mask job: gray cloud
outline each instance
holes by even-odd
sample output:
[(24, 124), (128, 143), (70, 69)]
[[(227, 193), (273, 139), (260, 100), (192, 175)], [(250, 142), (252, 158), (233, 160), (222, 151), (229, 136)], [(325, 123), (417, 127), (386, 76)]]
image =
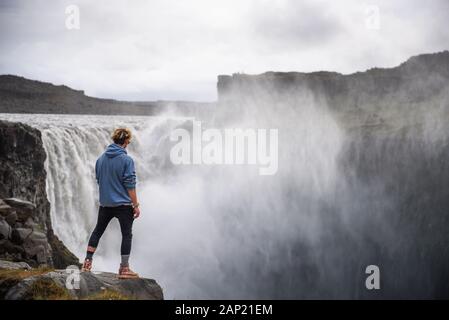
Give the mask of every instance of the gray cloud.
[(276, 6), (273, 8), (269, 5), (256, 6), (254, 12), (254, 29), (257, 40), (266, 43), (278, 45), (276, 49), (291, 48), (303, 48), (309, 46), (319, 46), (345, 31), (338, 17), (333, 16), (331, 11), (316, 3), (310, 3), (304, 2), (301, 6), (294, 1), (287, 1), (281, 6)]
[[(448, 49), (449, 34), (445, 25), (449, 18), (449, 2), (438, 0), (425, 3), (417, 0), (375, 1), (364, 3), (354, 0), (339, 1), (247, 0), (212, 1), (136, 0), (131, 3), (123, 0), (23, 1), (1, 1), (0, 3), (0, 73), (10, 73), (83, 89), (90, 95), (135, 100), (174, 99), (215, 100), (217, 74), (238, 72), (259, 73), (270, 70), (287, 71), (304, 71), (329, 70), (349, 73), (374, 67), (389, 67), (397, 65), (412, 55)], [(75, 4), (80, 7), (81, 29), (69, 31), (65, 27), (65, 6)], [(369, 30), (365, 25), (367, 4), (379, 6), (380, 12), (380, 30)]]

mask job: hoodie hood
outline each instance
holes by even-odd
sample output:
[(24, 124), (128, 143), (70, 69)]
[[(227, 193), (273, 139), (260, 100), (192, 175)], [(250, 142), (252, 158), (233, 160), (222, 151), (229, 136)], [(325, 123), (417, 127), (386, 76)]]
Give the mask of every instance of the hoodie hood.
[(113, 143), (108, 146), (105, 152), (106, 156), (110, 158), (113, 158), (119, 155), (123, 154), (127, 154), (126, 150), (122, 147), (117, 144)]

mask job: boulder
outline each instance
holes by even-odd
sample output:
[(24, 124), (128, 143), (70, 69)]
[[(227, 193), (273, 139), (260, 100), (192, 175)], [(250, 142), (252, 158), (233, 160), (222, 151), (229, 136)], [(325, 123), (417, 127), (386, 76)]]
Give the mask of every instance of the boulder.
[(9, 205), (2, 200), (0, 198), (0, 216), (5, 216), (10, 214), (13, 210)]
[[(47, 243), (47, 237), (44, 233), (36, 231), (32, 231), (27, 237), (25, 241), (25, 245), (35, 246), (40, 245), (46, 245)], [(26, 230), (32, 230), (30, 229), (23, 229)]]
[[(48, 259), (51, 255), (51, 250), (47, 240), (47, 236), (43, 233), (34, 231), (25, 238), (23, 245), (27, 257), (34, 259), (40, 265), (48, 264)], [(30, 229), (25, 229), (28, 230)]]
[[(36, 297), (32, 297), (32, 286), (43, 286), (47, 288), (53, 288), (51, 292), (66, 292), (64, 299), (102, 299), (100, 294), (108, 292), (113, 292), (123, 298), (135, 300), (163, 300), (163, 295), (162, 288), (158, 285), (154, 279), (141, 278), (133, 279), (119, 279), (117, 274), (106, 272), (79, 272), (77, 268), (66, 270), (57, 270), (26, 278), (6, 290), (4, 297), (5, 300), (30, 300)], [(40, 298), (46, 299), (41, 296)]]
[(22, 221), (26, 221), (29, 217), (33, 215), (35, 208), (36, 210), (36, 206), (34, 203), (24, 200), (16, 198), (8, 198), (2, 200), (9, 206), (13, 208), (17, 212), (18, 216), (18, 218)]
[(8, 239), (11, 232), (11, 228), (8, 223), (4, 220), (0, 219), (0, 240), (7, 239)]
[(39, 228), (39, 226), (36, 222), (35, 223), (31, 217), (29, 218), (28, 218), (24, 224), (25, 227), (29, 228), (34, 230)]
[(0, 256), (3, 257), (8, 257), (9, 254), (9, 256), (21, 258), (22, 256), (25, 252), (23, 247), (15, 244), (9, 240), (5, 239), (4, 240), (0, 240)]
[(11, 230), (11, 228), (7, 222), (6, 220), (0, 219), (0, 240), (7, 239), (9, 238)]
[(48, 265), (48, 258), (49, 256), (48, 251), (49, 253), (48, 247), (47, 247), (43, 245), (39, 245), (35, 246), (25, 246), (23, 247), (25, 251), (26, 257), (27, 257), (34, 260), (41, 266)]
[(27, 238), (33, 233), (32, 229), (22, 228), (16, 228), (12, 230), (11, 238), (12, 242), (18, 245), (22, 245)]
[(3, 203), (4, 202), (10, 206), (16, 208), (31, 211), (32, 211), (37, 208), (36, 207), (32, 202), (16, 198), (6, 198), (8, 199), (3, 199)]
[(8, 223), (11, 226), (15, 226), (16, 223), (18, 219), (18, 217), (16, 213), (17, 212), (11, 212), (10, 214), (5, 217), (5, 219)]

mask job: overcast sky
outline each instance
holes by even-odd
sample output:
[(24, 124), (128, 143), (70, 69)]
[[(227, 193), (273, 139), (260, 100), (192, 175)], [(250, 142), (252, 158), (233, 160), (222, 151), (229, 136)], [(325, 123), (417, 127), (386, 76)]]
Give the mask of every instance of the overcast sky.
[[(93, 96), (131, 100), (179, 99), (205, 101), (216, 100), (216, 75), (240, 72), (254, 74), (270, 71), (299, 71), (308, 72), (322, 70), (350, 73), (375, 67), (393, 67), (415, 54), (435, 52), (449, 49), (449, 0), (375, 0), (366, 2), (358, 0), (333, 1), (265, 0), (127, 0), (54, 0), (0, 0), (0, 74), (14, 74), (85, 90), (86, 94)], [(80, 29), (68, 29), (67, 22), (72, 26), (74, 16), (66, 13), (66, 7), (73, 4), (79, 8)]]

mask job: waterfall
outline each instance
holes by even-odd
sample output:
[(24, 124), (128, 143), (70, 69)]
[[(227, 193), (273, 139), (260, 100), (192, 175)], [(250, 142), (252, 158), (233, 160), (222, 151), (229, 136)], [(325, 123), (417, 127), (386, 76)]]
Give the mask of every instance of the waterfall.
[[(282, 148), (280, 156), (280, 171), (276, 177), (260, 177), (257, 168), (245, 166), (172, 166), (169, 157), (170, 144), (169, 133), (176, 127), (189, 127), (191, 118), (49, 115), (9, 115), (10, 120), (24, 122), (40, 129), (47, 154), (47, 192), (51, 207), (51, 217), (55, 232), (73, 253), (82, 259), (89, 235), (96, 222), (98, 195), (94, 174), (94, 163), (110, 142), (110, 134), (118, 125), (129, 127), (135, 134), (128, 151), (135, 161), (138, 180), (138, 193), (141, 203), (142, 217), (135, 223), (131, 263), (141, 274), (158, 279), (169, 298), (189, 298), (252, 297), (272, 295), (274, 277), (264, 284), (265, 292), (259, 290), (261, 283), (257, 276), (263, 277), (280, 272), (296, 263), (292, 254), (297, 237), (314, 240), (320, 232), (319, 216), (314, 216), (324, 198), (333, 192), (337, 172), (335, 159), (340, 147), (340, 131), (330, 117), (311, 108), (303, 108), (304, 114), (292, 118), (282, 129), (280, 140), (284, 143), (294, 138), (298, 141), (298, 148)], [(119, 260), (120, 234), (118, 223), (111, 223), (101, 240), (95, 258), (94, 268), (115, 271)], [(298, 129), (296, 120), (307, 113), (310, 118)], [(322, 124), (317, 128), (314, 122), (319, 120)], [(241, 122), (242, 126), (255, 125)], [(285, 291), (290, 295), (293, 287)], [(220, 125), (211, 121), (209, 125)], [(254, 276), (246, 277), (252, 271)], [(284, 258), (282, 250), (287, 250)], [(289, 258), (284, 262), (278, 259)], [(330, 130), (333, 134), (324, 134)]]
[[(98, 207), (98, 189), (95, 177), (95, 161), (112, 141), (110, 137), (113, 130), (119, 126), (128, 127), (133, 131), (134, 137), (127, 151), (135, 159), (139, 186), (143, 185), (148, 179), (157, 177), (161, 175), (160, 171), (155, 169), (162, 164), (158, 155), (158, 145), (167, 138), (170, 131), (170, 127), (184, 120), (175, 118), (169, 119), (153, 117), (95, 116), (75, 115), (10, 114), (5, 117), (11, 121), (21, 121), (41, 130), (43, 145), (47, 155), (45, 166), (47, 174), (47, 182), (46, 189), (51, 208), (50, 213), (54, 231), (69, 249), (81, 259), (84, 255), (88, 239), (96, 222)], [(103, 245), (99, 251), (99, 256), (113, 252), (113, 244), (119, 245), (120, 240), (116, 235), (120, 232), (116, 224), (111, 224), (112, 232), (107, 232), (102, 240)], [(100, 266), (110, 269), (110, 267), (100, 262)]]

